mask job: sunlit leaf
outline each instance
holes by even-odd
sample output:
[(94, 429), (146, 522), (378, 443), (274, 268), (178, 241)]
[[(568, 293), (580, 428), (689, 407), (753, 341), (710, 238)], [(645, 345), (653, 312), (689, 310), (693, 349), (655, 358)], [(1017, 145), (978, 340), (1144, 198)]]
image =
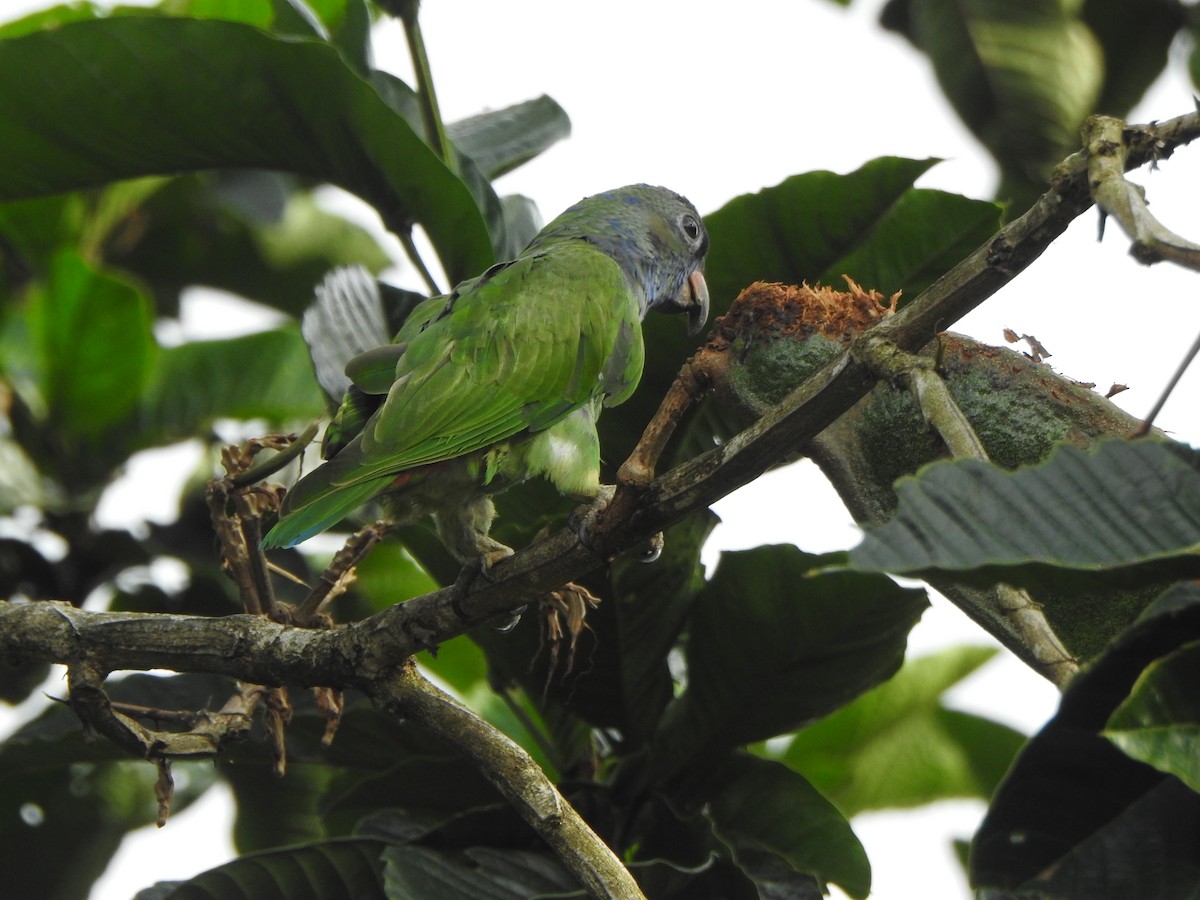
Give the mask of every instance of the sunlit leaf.
[(944, 693), (995, 655), (991, 648), (962, 647), (908, 661), (895, 677), (797, 734), (780, 759), (802, 774), (848, 816), (869, 809), (915, 806), (953, 797), (989, 798), (1025, 739), (1023, 735), (992, 721), (946, 708), (942, 702)]

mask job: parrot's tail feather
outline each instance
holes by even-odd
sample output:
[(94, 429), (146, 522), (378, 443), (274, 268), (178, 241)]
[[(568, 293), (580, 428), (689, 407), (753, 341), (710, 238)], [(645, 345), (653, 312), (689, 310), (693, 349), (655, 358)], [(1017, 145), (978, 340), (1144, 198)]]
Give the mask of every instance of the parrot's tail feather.
[(393, 476), (385, 476), (337, 488), (314, 498), (299, 507), (286, 512), (273, 528), (264, 537), (261, 544), (263, 549), (289, 548), (336, 525), (355, 510), (389, 485), (393, 480)]

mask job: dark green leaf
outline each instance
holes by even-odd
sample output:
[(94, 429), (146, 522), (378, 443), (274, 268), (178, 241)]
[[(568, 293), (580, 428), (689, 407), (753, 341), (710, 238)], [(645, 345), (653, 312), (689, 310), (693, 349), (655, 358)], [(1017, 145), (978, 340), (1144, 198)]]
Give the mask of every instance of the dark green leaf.
[(415, 756), (403, 757), (376, 773), (365, 774), (360, 770), (350, 770), (332, 782), (322, 813), (333, 833), (347, 833), (368, 815), (384, 809), (396, 810), (410, 817), (419, 816), (428, 827), (434, 827), (476, 808), (495, 806), (502, 803), (502, 796), (473, 766), (460, 756), (453, 754), (441, 759)]
[(1000, 225), (1000, 208), (994, 204), (940, 191), (913, 188), (902, 194), (880, 217), (858, 246), (850, 248), (816, 277), (818, 282), (842, 288), (845, 274), (865, 288), (873, 288), (888, 296), (897, 291), (903, 291), (902, 301), (914, 298), (930, 284), (990, 238)]
[(1008, 0), (977, 0), (968, 4), (952, 0), (902, 0), (889, 4), (884, 14), (885, 25), (899, 29), (929, 56), (943, 91), (964, 123), (988, 149), (1004, 169), (1006, 183), (1022, 194), (1002, 193), (1001, 198), (1015, 200), (1022, 211), (1043, 188), (1051, 167), (1078, 145), (1078, 128), (1099, 99), (1104, 77), (1104, 56), (1098, 41), (1076, 14), (1077, 4), (1051, 3), (1015, 4)]
[(710, 754), (792, 730), (829, 713), (893, 675), (901, 665), (908, 633), (928, 604), (923, 591), (900, 588), (888, 578), (813, 573), (838, 558), (810, 556), (791, 546), (781, 545), (723, 554), (714, 577), (698, 594), (689, 626), (686, 691), (667, 709), (654, 742), (656, 760), (669, 771), (685, 768), (700, 754)]
[(613, 607), (616, 614), (615, 630), (602, 641), (600, 651), (616, 654), (619, 677), (611, 685), (615, 701), (622, 708), (620, 729), (627, 753), (642, 743), (653, 732), (673, 694), (674, 685), (666, 660), (691, 610), (696, 593), (704, 586), (704, 568), (699, 561), (702, 547), (718, 522), (716, 515), (707, 510), (666, 531), (662, 556), (652, 564), (622, 559), (614, 565), (611, 578)]
[[(86, 21), (0, 43), (0, 91), (12, 99), (0, 112), (0, 143), (6, 147), (6, 165), (0, 173), (0, 199), (16, 199), (144, 175), (229, 167), (281, 169), (338, 184), (377, 206), (389, 227), (402, 232), (415, 220), (425, 228), (453, 282), (480, 272), (493, 260), (491, 245), (476, 206), (465, 187), (366, 81), (353, 72), (334, 48), (317, 41), (277, 38), (243, 24), (212, 20), (131, 17)], [(202, 62), (202, 69), (179, 64), (180, 58)]]
[(239, 171), (175, 179), (131, 213), (128, 228), (117, 228), (105, 246), (106, 258), (114, 265), (136, 273), (153, 287), (162, 316), (174, 314), (179, 293), (191, 284), (217, 287), (297, 315), (312, 302), (314, 287), (331, 268), (358, 263), (376, 273), (392, 263), (369, 232), (317, 207), (309, 194), (295, 193), (291, 178), (260, 171)]
[[(933, 206), (938, 214), (952, 207), (970, 208), (976, 217), (988, 209), (994, 224), (996, 215), (991, 205), (932, 192), (911, 211), (923, 215), (918, 221), (906, 224), (893, 208), (936, 161), (881, 157), (844, 176), (822, 170), (793, 176), (756, 194), (739, 196), (704, 219), (713, 243), (705, 265), (715, 312), (722, 311), (744, 287), (757, 280), (798, 284), (828, 278), (840, 283), (843, 272), (864, 286), (887, 292), (904, 289), (909, 296), (942, 272), (926, 271), (933, 255), (929, 249), (963, 237), (963, 214), (957, 211), (945, 225), (929, 214)], [(901, 239), (899, 244), (874, 243), (877, 228)], [(870, 262), (872, 249), (884, 254), (884, 264)], [(842, 261), (870, 267), (861, 272)], [(876, 283), (876, 278), (887, 278), (887, 283)]]
[(578, 884), (555, 857), (547, 852), (540, 853), (507, 849), (502, 851), (486, 847), (476, 847), (464, 851), (446, 852), (423, 847), (391, 847), (384, 852), (386, 888), (389, 898), (471, 898), (475, 900), (520, 900), (544, 894), (562, 895), (567, 892), (584, 896)]
[(716, 832), (732, 846), (735, 859), (749, 851), (765, 851), (784, 861), (796, 872), (811, 874), (822, 883), (835, 882), (854, 898), (865, 898), (870, 890), (871, 872), (865, 851), (842, 814), (801, 776), (779, 763), (748, 756), (735, 756), (712, 773), (705, 792)]
[(325, 398), (317, 384), (305, 346), (297, 330), (291, 327), (232, 339), (189, 343), (162, 351), (155, 375), (142, 399), (139, 412), (139, 443), (147, 446), (204, 433), (214, 419), (225, 417), (242, 419), (265, 418), (274, 423), (314, 418), (324, 412)]
[(1193, 548), (1200, 543), (1200, 478), (1194, 453), (1186, 447), (1149, 440), (1134, 442), (1109, 439), (1090, 452), (1068, 445), (1061, 446), (1045, 463), (1010, 472), (976, 460), (936, 462), (896, 484), (900, 503), (896, 516), (882, 527), (868, 529), (863, 542), (849, 554), (856, 570), (910, 573), (933, 570), (958, 573), (978, 569), (980, 579), (1031, 585), (1043, 571), (1032, 563), (1111, 578), (1111, 571), (1148, 563), (1187, 564), (1194, 558)]
[(1105, 735), (1129, 756), (1178, 777), (1194, 790), (1200, 792), (1200, 707), (1197, 703), (1196, 685), (1200, 683), (1200, 645), (1191, 643), (1156, 661), (1146, 668), (1134, 686), (1132, 692), (1114, 711), (1107, 724)]
[(1183, 4), (1170, 1), (1141, 4), (1136, 15), (1131, 15), (1128, 3), (1123, 0), (1084, 0), (1081, 17), (1100, 41), (1104, 54), (1104, 87), (1094, 111), (1102, 114), (1124, 117), (1140, 99), (1167, 65), (1170, 46), (1187, 19)]
[(870, 809), (915, 806), (953, 797), (989, 798), (1026, 738), (998, 723), (945, 708), (941, 701), (944, 693), (996, 654), (991, 648), (962, 647), (907, 662), (895, 677), (818, 722), (800, 731), (780, 759), (805, 777), (848, 816)]
[(293, 761), (287, 766), (285, 775), (280, 777), (267, 765), (239, 764), (222, 764), (222, 774), (232, 791), (236, 806), (233, 834), (234, 844), (240, 854), (318, 840), (327, 837), (318, 808), (335, 773), (329, 765), (297, 763)]
[(356, 838), (334, 840), (248, 855), (200, 874), (157, 896), (162, 900), (343, 900), (348, 897), (358, 900), (385, 900), (382, 854), (388, 847), (383, 841)]
[(1192, 897), (1200, 872), (1200, 797), (1160, 771), (1120, 753), (1102, 734), (1113, 711), (1128, 695), (1147, 665), (1200, 638), (1200, 587), (1189, 581), (1166, 592), (1140, 619), (1068, 684), (1058, 714), (1027, 744), (997, 792), (972, 847), (972, 882), (984, 890), (1037, 890), (1036, 896), (1058, 898)]

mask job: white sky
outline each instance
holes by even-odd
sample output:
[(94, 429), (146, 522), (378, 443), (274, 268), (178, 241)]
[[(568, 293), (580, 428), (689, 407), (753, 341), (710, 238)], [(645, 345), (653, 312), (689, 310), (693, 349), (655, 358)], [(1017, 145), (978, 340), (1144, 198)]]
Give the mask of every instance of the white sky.
[[(422, 4), (422, 22), (444, 116), (450, 120), (549, 93), (568, 111), (574, 126), (572, 137), (498, 183), (501, 192), (522, 192), (536, 199), (546, 220), (583, 195), (630, 182), (661, 183), (689, 196), (704, 214), (733, 198), (816, 168), (845, 173), (880, 155), (945, 158), (919, 184), (987, 198), (996, 180), (988, 158), (949, 110), (922, 55), (874, 24), (883, 0), (857, 0), (848, 11), (824, 0), (743, 0), (739, 3), (621, 0), (586, 5), (550, 0), (464, 0)], [(1143, 268), (1127, 256), (1128, 243), (1112, 222), (1103, 245), (1095, 241), (1096, 217), (1088, 214), (1032, 267), (954, 329), (999, 344), (1004, 326), (1035, 335), (1052, 351), (1054, 368), (1078, 380), (1131, 386), (1115, 400), (1133, 413), (1145, 413), (1200, 327), (1195, 278), (1177, 268)], [(957, 801), (914, 813), (866, 814), (853, 823), (872, 860), (877, 900), (969, 896), (948, 841), (973, 833), (983, 805)], [(853, 546), (857, 533), (840, 503), (810, 465), (766, 476), (717, 505), (724, 522), (713, 541), (727, 549), (788, 540), (814, 552)], [(158, 878), (183, 878), (229, 858), (227, 801), (217, 792), (158, 832), (151, 830), (128, 840), (92, 900), (121, 900)], [(994, 663), (952, 695), (957, 706), (1033, 731), (1054, 711), (1055, 691), (1010, 657)], [(1200, 239), (1195, 189), (1199, 150), (1182, 150), (1155, 173), (1138, 172), (1158, 216), (1178, 233)], [(946, 602), (938, 602), (914, 632), (910, 646), (919, 653), (962, 642), (991, 643), (984, 634)], [(1170, 118), (1193, 108), (1179, 47), (1172, 68), (1131, 116), (1132, 121)], [(1158, 424), (1194, 444), (1200, 436), (1195, 409), (1200, 372), (1188, 374)], [(396, 25), (382, 27), (375, 64), (409, 78), (407, 59)], [(194, 308), (192, 334), (213, 333), (212, 306)], [(2, 10), (6, 18), (47, 3), (17, 0)], [(770, 515), (789, 497), (804, 517)]]

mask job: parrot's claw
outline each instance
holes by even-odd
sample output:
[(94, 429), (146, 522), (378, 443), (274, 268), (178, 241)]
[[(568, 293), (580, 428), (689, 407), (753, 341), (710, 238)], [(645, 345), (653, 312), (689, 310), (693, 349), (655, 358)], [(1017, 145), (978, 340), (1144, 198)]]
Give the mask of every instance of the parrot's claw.
[[(462, 569), (451, 587), (451, 606), (461, 618), (465, 619), (469, 616), (461, 605), (477, 578), (482, 577), (489, 582), (494, 582), (491, 571), (497, 563), (513, 555), (514, 551), (505, 545), (484, 536), (479, 551), (477, 562), (468, 562)], [(520, 617), (519, 609), (510, 624), (500, 630), (508, 630), (516, 624)]]
[(597, 533), (596, 526), (611, 502), (616, 489), (615, 485), (601, 484), (595, 497), (588, 503), (577, 507), (571, 514), (568, 520), (568, 525), (576, 534), (581, 544), (588, 549), (598, 554), (604, 553), (601, 543), (593, 537)]
[[(581, 544), (592, 552), (610, 559), (614, 558), (606, 553), (602, 537), (606, 529), (596, 528), (611, 503), (617, 489), (615, 485), (601, 485), (597, 496), (588, 504), (575, 508), (568, 521), (569, 526), (574, 530)], [(637, 549), (633, 555), (640, 562), (654, 562), (661, 556), (664, 544), (663, 532), (658, 532)]]
[(511, 617), (501, 624), (493, 626), (496, 631), (503, 634), (511, 632), (520, 622), (523, 614), (527, 608), (527, 603), (514, 610), (509, 614)]
[(661, 557), (664, 547), (665, 542), (664, 533), (660, 531), (650, 537), (639, 549), (635, 558), (638, 562), (647, 563), (652, 563), (656, 561)]

